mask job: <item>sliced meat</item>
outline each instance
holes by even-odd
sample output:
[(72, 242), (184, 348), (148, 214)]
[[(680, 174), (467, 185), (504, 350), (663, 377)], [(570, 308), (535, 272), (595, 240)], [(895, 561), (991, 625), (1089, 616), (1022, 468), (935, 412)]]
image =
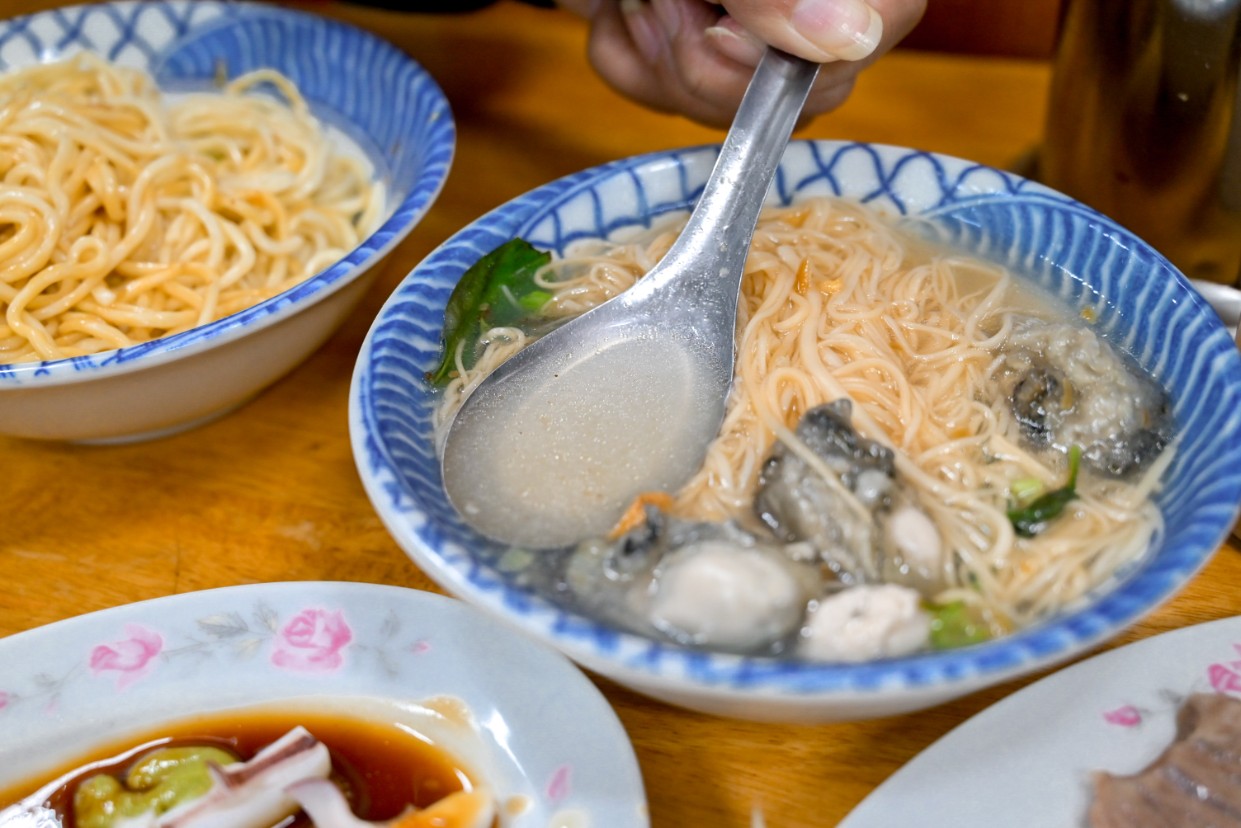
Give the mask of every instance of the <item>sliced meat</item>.
[(1147, 768), (1131, 776), (1099, 774), (1095, 781), (1095, 795), (1088, 815), (1090, 828), (1241, 828), (1241, 699), (1217, 694), (1197, 694), (1187, 700), (1178, 715), (1178, 733), (1175, 741)]

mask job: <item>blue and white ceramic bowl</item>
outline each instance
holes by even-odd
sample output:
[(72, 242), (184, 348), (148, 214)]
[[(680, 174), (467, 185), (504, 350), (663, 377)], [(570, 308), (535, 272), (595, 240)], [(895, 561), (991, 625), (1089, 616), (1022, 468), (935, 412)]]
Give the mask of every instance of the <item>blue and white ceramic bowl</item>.
[(971, 162), (897, 147), (831, 142), (793, 142), (785, 156), (769, 198), (782, 204), (810, 194), (855, 197), (886, 213), (933, 217), (945, 240), (1014, 266), (1072, 306), (1092, 309), (1099, 328), (1169, 389), (1182, 440), (1158, 498), (1167, 526), (1152, 552), (1087, 606), (1000, 640), (952, 651), (852, 665), (802, 663), (696, 652), (622, 633), (561, 609), (513, 585), (501, 549), (470, 532), (457, 518), (443, 491), (431, 436), (431, 412), (438, 398), (421, 377), (437, 361), (443, 306), (458, 277), (478, 257), (514, 235), (560, 253), (575, 238), (604, 236), (647, 224), (662, 213), (684, 210), (701, 189), (717, 152), (710, 146), (625, 159), (548, 184), (493, 211), (455, 235), (408, 276), (377, 317), (356, 366), (351, 396), (350, 424), (355, 457), (370, 498), (395, 538), (419, 566), (448, 590), (553, 644), (583, 665), (650, 696), (707, 712), (758, 719), (810, 722), (885, 715), (923, 708), (1064, 660), (1101, 643), (1161, 604), (1192, 578), (1227, 534), (1241, 500), (1241, 356), (1215, 314), (1165, 258), (1107, 218), (1039, 184)]
[(0, 435), (73, 440), (135, 439), (184, 428), (231, 410), (292, 369), (326, 340), (362, 297), (380, 260), (411, 231), (433, 203), (447, 176), (455, 145), (455, 128), (446, 98), (427, 72), (395, 46), (353, 26), (271, 5), (207, 0), (158, 0), (69, 7), (0, 22), (0, 71), (58, 59), (89, 49), (115, 62), (149, 71), (165, 92), (199, 89), (210, 84), (222, 67), (230, 78), (258, 67), (273, 67), (294, 80), (318, 117), (365, 153), (388, 188), (389, 215), (380, 227), (344, 259), (294, 288), (241, 312), (184, 333), (96, 355), (43, 362), (0, 364)]

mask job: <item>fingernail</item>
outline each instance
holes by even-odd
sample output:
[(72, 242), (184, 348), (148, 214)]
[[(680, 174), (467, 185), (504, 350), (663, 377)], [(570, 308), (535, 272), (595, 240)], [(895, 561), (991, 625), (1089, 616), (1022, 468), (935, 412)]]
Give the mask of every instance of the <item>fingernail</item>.
[(727, 57), (746, 66), (757, 66), (762, 57), (765, 47), (760, 40), (744, 31), (738, 31), (726, 25), (726, 21), (731, 22), (731, 18), (723, 18), (720, 23), (705, 30), (704, 35), (709, 43)]
[(878, 45), (883, 29), (882, 17), (863, 0), (801, 0), (794, 7), (790, 20), (795, 31), (812, 47), (823, 53), (822, 60), (858, 60), (871, 54)]
[(637, 49), (648, 62), (653, 63), (658, 61), (663, 50), (664, 40), (657, 26), (648, 14), (648, 5), (640, 0), (620, 0), (620, 9), (627, 28)]

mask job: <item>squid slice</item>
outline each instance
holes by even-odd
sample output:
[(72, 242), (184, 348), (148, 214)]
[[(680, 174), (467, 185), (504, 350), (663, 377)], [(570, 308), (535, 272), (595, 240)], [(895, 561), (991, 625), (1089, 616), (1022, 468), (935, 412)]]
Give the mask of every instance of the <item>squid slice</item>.
[(185, 803), (150, 821), (127, 820), (121, 828), (135, 828), (145, 825), (155, 828), (268, 828), (298, 811), (298, 803), (284, 792), (290, 786), (310, 779), (326, 782), (331, 769), (330, 755), (327, 748), (305, 729), (299, 726), (263, 749), (249, 761), (225, 767), (210, 766), (214, 785), (204, 796)]

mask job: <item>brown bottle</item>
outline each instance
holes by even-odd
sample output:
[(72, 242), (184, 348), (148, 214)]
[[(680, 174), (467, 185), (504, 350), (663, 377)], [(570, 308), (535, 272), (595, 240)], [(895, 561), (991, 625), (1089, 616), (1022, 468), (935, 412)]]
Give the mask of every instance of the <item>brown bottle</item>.
[(1156, 247), (1190, 277), (1238, 286), (1241, 280), (1241, 0), (1067, 0), (1055, 61), (1046, 132), (1039, 173), (1044, 182), (1102, 211)]

